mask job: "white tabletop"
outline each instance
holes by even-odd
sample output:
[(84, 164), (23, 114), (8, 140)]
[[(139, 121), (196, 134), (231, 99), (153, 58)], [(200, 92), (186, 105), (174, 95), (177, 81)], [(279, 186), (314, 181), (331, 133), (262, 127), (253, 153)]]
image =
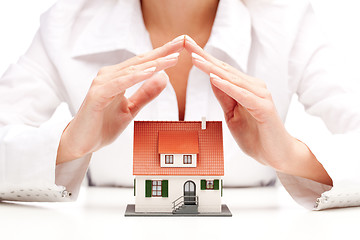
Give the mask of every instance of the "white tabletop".
[(345, 239), (360, 239), (358, 229), (360, 225), (360, 208), (335, 209), (317, 212), (304, 209), (293, 201), (282, 187), (270, 187), (266, 188), (224, 189), (223, 203), (227, 204), (234, 217), (124, 217), (124, 213), (128, 203), (134, 203), (133, 190), (128, 188), (83, 188), (79, 197), (78, 201), (69, 203), (0, 203), (0, 239), (137, 239), (183, 239), (187, 238), (196, 239)]

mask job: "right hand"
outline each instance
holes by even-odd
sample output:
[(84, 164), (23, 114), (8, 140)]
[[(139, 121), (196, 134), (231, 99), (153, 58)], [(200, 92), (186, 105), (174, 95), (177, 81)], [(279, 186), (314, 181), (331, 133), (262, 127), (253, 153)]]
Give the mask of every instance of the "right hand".
[[(58, 150), (56, 163), (58, 164), (70, 161), (79, 158), (96, 151), (114, 141), (124, 130), (140, 110), (148, 103), (160, 94), (167, 84), (168, 76), (164, 73), (155, 73), (173, 66), (178, 62), (178, 52), (182, 51), (184, 47), (184, 36), (180, 36), (168, 43), (143, 55), (134, 57), (128, 60), (116, 65), (104, 67), (98, 72), (97, 76), (93, 81), (89, 90), (78, 112), (65, 129), (62, 134)], [(124, 94), (127, 89), (144, 80), (148, 80), (129, 98), (125, 98)]]

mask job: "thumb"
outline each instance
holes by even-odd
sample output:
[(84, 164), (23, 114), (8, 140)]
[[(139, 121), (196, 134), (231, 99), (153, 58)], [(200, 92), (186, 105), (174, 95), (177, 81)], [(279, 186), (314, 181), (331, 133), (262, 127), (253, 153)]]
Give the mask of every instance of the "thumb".
[(163, 71), (160, 72), (154, 75), (143, 83), (141, 87), (128, 99), (129, 103), (129, 109), (132, 115), (135, 116), (143, 107), (154, 99), (164, 90), (166, 86), (169, 81), (169, 78), (167, 74)]
[(210, 76), (210, 80), (212, 89), (224, 112), (226, 114), (233, 110), (237, 103), (235, 100), (218, 88), (212, 83), (212, 80), (213, 76)]

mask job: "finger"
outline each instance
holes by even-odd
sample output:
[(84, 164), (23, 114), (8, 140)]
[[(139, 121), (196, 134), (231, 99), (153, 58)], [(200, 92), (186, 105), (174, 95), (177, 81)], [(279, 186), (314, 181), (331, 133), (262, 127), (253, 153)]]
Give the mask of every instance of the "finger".
[(213, 84), (211, 82), (211, 86), (215, 96), (220, 104), (226, 117), (228, 117), (229, 113), (231, 113), (237, 104), (237, 103), (233, 98), (229, 96)]
[(130, 66), (139, 64), (154, 60), (158, 58), (164, 57), (173, 53), (179, 52), (183, 50), (184, 46), (184, 35), (182, 35), (165, 44), (164, 45), (144, 54), (139, 55), (129, 59), (123, 62), (109, 67), (108, 70), (111, 71), (117, 71)]
[[(175, 65), (177, 64), (179, 54), (175, 53), (165, 58), (155, 63), (148, 63), (134, 67), (131, 71), (127, 70), (127, 75), (116, 77), (112, 80), (107, 82), (103, 85), (103, 93), (105, 97), (110, 98), (125, 91), (127, 89), (142, 81), (146, 80), (152, 76), (157, 72)], [(143, 70), (142, 69), (149, 66), (153, 66), (151, 67)], [(152, 65), (156, 65), (157, 67), (154, 66)]]
[(237, 86), (247, 90), (262, 98), (268, 97), (268, 93), (267, 89), (263, 86), (260, 86), (254, 82), (247, 79), (240, 75), (233, 74), (221, 68), (199, 56), (193, 53), (192, 55), (193, 57), (193, 64), (201, 70), (206, 73), (210, 75), (212, 73), (218, 76), (223, 79), (228, 81), (233, 84)]
[(123, 76), (132, 74), (139, 71), (144, 71), (144, 70), (149, 68), (154, 67), (156, 68), (155, 72), (158, 72), (166, 69), (175, 65), (176, 65), (177, 61), (178, 61), (179, 53), (174, 53), (167, 56), (151, 61), (147, 62), (137, 65), (133, 65), (131, 66), (111, 74), (111, 78), (115, 78)]
[(227, 63), (220, 60), (214, 57), (210, 54), (205, 51), (190, 37), (186, 35), (185, 38), (184, 44), (184, 48), (188, 51), (197, 55), (221, 68), (225, 70), (230, 73), (237, 75), (245, 79), (249, 79), (253, 83), (263, 87), (266, 87), (266, 85), (262, 80), (249, 76), (246, 74), (233, 67)]
[(155, 71), (155, 67), (153, 67), (140, 72), (139, 72), (129, 75), (120, 77), (114, 80), (113, 80), (108, 84), (103, 85), (104, 91), (104, 96), (109, 98), (127, 91), (125, 90), (129, 88), (140, 82), (145, 80), (148, 79), (153, 76)]
[(148, 79), (154, 75), (156, 68), (152, 67), (143, 71), (136, 72), (130, 75), (122, 76), (118, 78), (116, 78), (106, 83), (99, 86), (94, 85), (92, 88), (93, 92), (96, 92), (97, 97), (106, 99), (111, 98), (126, 91), (126, 89), (138, 83), (147, 79)]
[(144, 83), (128, 100), (129, 102), (129, 108), (132, 115), (134, 116), (147, 104), (159, 95), (165, 88), (168, 81), (168, 77), (166, 73), (162, 72), (160, 73), (155, 75)]
[(266, 104), (266, 100), (260, 98), (252, 93), (229, 82), (224, 80), (213, 74), (211, 74), (211, 82), (218, 88), (231, 97), (236, 101), (247, 109), (248, 109), (251, 114), (252, 110), (261, 110)]
[(210, 54), (205, 51), (190, 37), (186, 35), (185, 38), (184, 44), (184, 48), (191, 53), (194, 53), (200, 56), (206, 60), (227, 71), (231, 73), (238, 73), (243, 75), (245, 76), (247, 75), (241, 72), (237, 69), (226, 63), (214, 57)]

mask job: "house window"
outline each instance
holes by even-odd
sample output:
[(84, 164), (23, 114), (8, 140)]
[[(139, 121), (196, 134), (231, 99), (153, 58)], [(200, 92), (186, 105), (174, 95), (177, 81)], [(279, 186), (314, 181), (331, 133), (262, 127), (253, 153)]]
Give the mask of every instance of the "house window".
[(206, 180), (206, 189), (214, 189), (214, 180)]
[(218, 179), (211, 180), (207, 180), (203, 179), (202, 181), (201, 179), (201, 190), (219, 190), (220, 186), (220, 180)]
[(192, 156), (190, 155), (184, 155), (183, 158), (183, 163), (186, 164), (192, 164)]
[(152, 183), (152, 197), (161, 197), (162, 195), (162, 181), (160, 180), (153, 180)]
[(172, 155), (165, 155), (165, 164), (173, 164), (174, 163), (173, 160), (174, 156)]

